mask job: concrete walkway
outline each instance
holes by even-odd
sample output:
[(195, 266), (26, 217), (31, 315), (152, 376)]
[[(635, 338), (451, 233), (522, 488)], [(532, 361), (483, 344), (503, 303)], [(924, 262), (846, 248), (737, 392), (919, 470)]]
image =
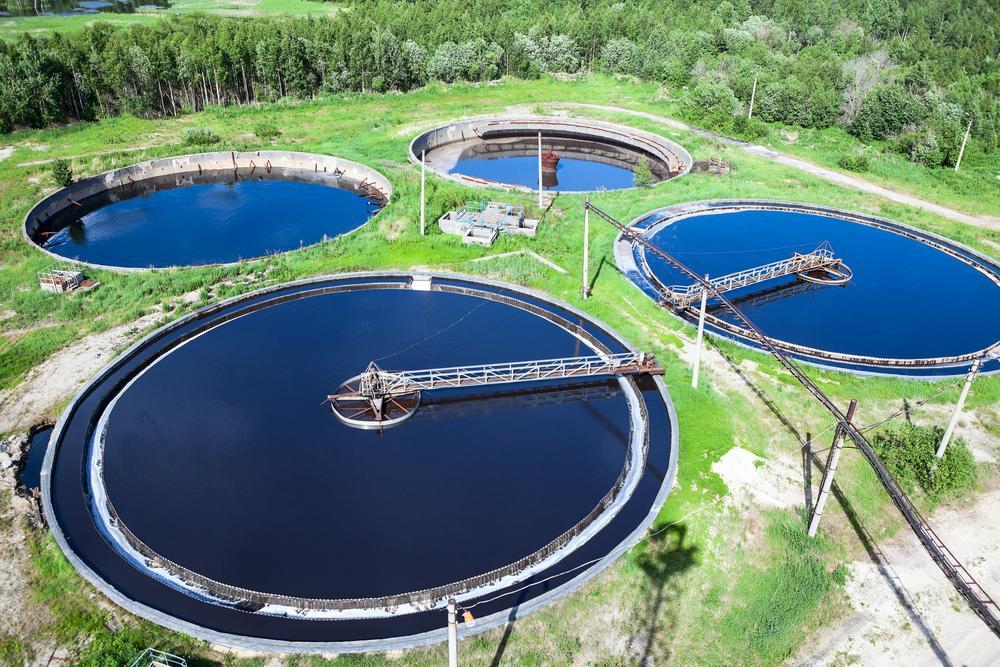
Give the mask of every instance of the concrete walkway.
[(898, 203), (922, 209), (948, 219), (993, 231), (1000, 230), (1000, 218), (991, 216), (972, 215), (873, 183), (859, 177), (825, 168), (803, 159), (775, 151), (760, 145), (752, 144), (688, 125), (679, 121), (647, 112), (638, 111), (614, 106), (564, 102), (553, 106), (568, 108), (583, 108), (615, 113), (620, 113), (643, 118), (680, 130), (689, 131), (696, 134), (740, 149), (747, 153), (799, 170), (837, 184), (877, 195)]

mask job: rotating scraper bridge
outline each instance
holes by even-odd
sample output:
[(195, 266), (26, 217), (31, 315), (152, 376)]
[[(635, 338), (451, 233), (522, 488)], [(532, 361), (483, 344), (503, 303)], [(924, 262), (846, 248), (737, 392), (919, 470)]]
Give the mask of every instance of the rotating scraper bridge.
[(335, 414), (347, 424), (354, 427), (375, 429), (397, 424), (413, 415), (420, 404), (420, 392), (440, 389), (495, 385), (614, 375), (647, 374), (663, 374), (653, 356), (643, 352), (623, 353), (420, 370), (402, 371), (385, 371), (372, 362), (363, 373), (343, 384), (336, 393), (327, 397)]
[(766, 350), (828, 410), (835, 419), (838, 432), (851, 440), (869, 463), (888, 494), (932, 559), (939, 567), (959, 594), (996, 636), (1000, 637), (1000, 608), (938, 536), (899, 484), (878, 457), (865, 435), (850, 421), (846, 415), (801, 369), (796, 362), (766, 335), (724, 295), (725, 285), (717, 285), (716, 281), (706, 280), (673, 256), (654, 244), (642, 234), (591, 204), (588, 198), (585, 207), (616, 228), (623, 237), (642, 246), (647, 250), (681, 271), (696, 282), (690, 289), (700, 297), (702, 292), (716, 299), (740, 321), (752, 338)]
[[(793, 275), (799, 276), (808, 282), (820, 282), (830, 284), (844, 284), (852, 278), (851, 270), (836, 256), (828, 243), (825, 242), (810, 253), (796, 253), (790, 258), (762, 265), (709, 280), (712, 293), (722, 293), (753, 285), (777, 278)], [(665, 299), (674, 308), (686, 308), (697, 300), (706, 292), (706, 288), (699, 283), (685, 286), (671, 286), (661, 291)], [(671, 263), (677, 268), (682, 268), (679, 264)]]

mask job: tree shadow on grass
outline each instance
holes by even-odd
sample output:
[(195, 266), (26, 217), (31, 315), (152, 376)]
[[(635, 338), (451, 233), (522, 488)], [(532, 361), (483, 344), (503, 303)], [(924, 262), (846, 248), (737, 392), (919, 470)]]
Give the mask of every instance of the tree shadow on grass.
[[(669, 596), (669, 582), (696, 563), (699, 546), (686, 544), (687, 528), (685, 524), (675, 524), (647, 537), (643, 545), (637, 548), (636, 563), (646, 576), (651, 596), (645, 596), (645, 603), (639, 611), (639, 617), (643, 621), (628, 642), (633, 647), (641, 646), (636, 664), (640, 665), (653, 664), (651, 656), (655, 639), (660, 633), (672, 631), (676, 623), (676, 612), (674, 607), (665, 605)], [(670, 656), (662, 656), (665, 661)]]

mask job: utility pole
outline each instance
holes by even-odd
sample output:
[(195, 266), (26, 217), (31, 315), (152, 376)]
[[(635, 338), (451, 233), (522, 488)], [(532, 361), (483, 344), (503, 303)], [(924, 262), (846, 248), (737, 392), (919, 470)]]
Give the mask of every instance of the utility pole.
[(426, 173), (425, 150), (422, 150), (421, 155), (421, 184), (420, 207), (420, 230), (421, 236), (425, 236), (425, 177)]
[(749, 106), (748, 115), (748, 119), (752, 118), (752, 116), (755, 99), (756, 90), (758, 81), (759, 69), (755, 74), (753, 85), (751, 98)]
[[(699, 378), (701, 350), (703, 341), (704, 327), (708, 294), (708, 290), (706, 286), (702, 291), (699, 319), (696, 340), (696, 346), (694, 354), (694, 365), (692, 379), (692, 388), (697, 389)], [(709, 281), (708, 275), (705, 275), (705, 283)]]
[(587, 299), (589, 295), (589, 227), (590, 199), (588, 194), (585, 201), (584, 231), (583, 250), (583, 271), (582, 298)]
[(458, 667), (457, 654), (457, 606), (454, 599), (449, 599), (447, 607), (448, 613), (448, 645), (449, 667)]
[(965, 382), (954, 411), (943, 436), (936, 453), (937, 458), (942, 459), (952, 436), (972, 384), (982, 365), (983, 361), (981, 358), (977, 358), (973, 363), (966, 377)]
[(544, 207), (543, 203), (542, 162), (542, 134), (540, 131), (538, 134), (538, 206), (541, 211)]
[(965, 132), (958, 157), (954, 168), (955, 172), (959, 171), (960, 166), (964, 153), (968, 139), (969, 138), (972, 124), (972, 119), (971, 116)]
[[(808, 530), (808, 536), (813, 537), (817, 534), (819, 522), (832, 487), (835, 472), (838, 465), (846, 432), (842, 424), (838, 424), (836, 431), (832, 448), (828, 457), (822, 480), (820, 493), (813, 511)], [(850, 425), (858, 402), (852, 399), (846, 414), (845, 422)]]

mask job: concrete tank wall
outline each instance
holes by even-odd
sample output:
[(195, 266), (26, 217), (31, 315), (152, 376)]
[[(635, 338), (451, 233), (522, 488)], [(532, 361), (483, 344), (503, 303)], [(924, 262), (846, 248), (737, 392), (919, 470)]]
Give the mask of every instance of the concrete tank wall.
[[(419, 135), (411, 142), (409, 154), (410, 160), (420, 165), (421, 151), (429, 152), (450, 144), (480, 138), (507, 136), (536, 136), (539, 132), (548, 137), (570, 137), (625, 147), (648, 156), (667, 166), (671, 179), (686, 174), (692, 166), (692, 159), (688, 151), (678, 144), (661, 136), (625, 126), (595, 120), (525, 115), (509, 115), (466, 118), (432, 129)], [(468, 185), (488, 186), (514, 190), (531, 190), (522, 186), (491, 182), (433, 170), (441, 176)]]
[[(387, 202), (391, 198), (392, 186), (386, 177), (370, 167), (345, 159), (325, 155), (287, 151), (261, 151), (243, 152), (222, 151), (165, 158), (134, 164), (78, 181), (49, 195), (37, 203), (26, 215), (22, 228), (25, 239), (58, 261), (88, 264), (65, 258), (42, 248), (32, 238), (39, 227), (54, 215), (88, 197), (136, 182), (154, 178), (175, 177), (181, 186), (184, 179), (205, 172), (230, 172), (234, 170), (241, 176), (262, 176), (272, 169), (282, 171), (285, 177), (301, 174), (304, 181), (354, 186), (364, 184), (381, 193)], [(124, 271), (149, 270), (108, 266), (99, 268)]]

